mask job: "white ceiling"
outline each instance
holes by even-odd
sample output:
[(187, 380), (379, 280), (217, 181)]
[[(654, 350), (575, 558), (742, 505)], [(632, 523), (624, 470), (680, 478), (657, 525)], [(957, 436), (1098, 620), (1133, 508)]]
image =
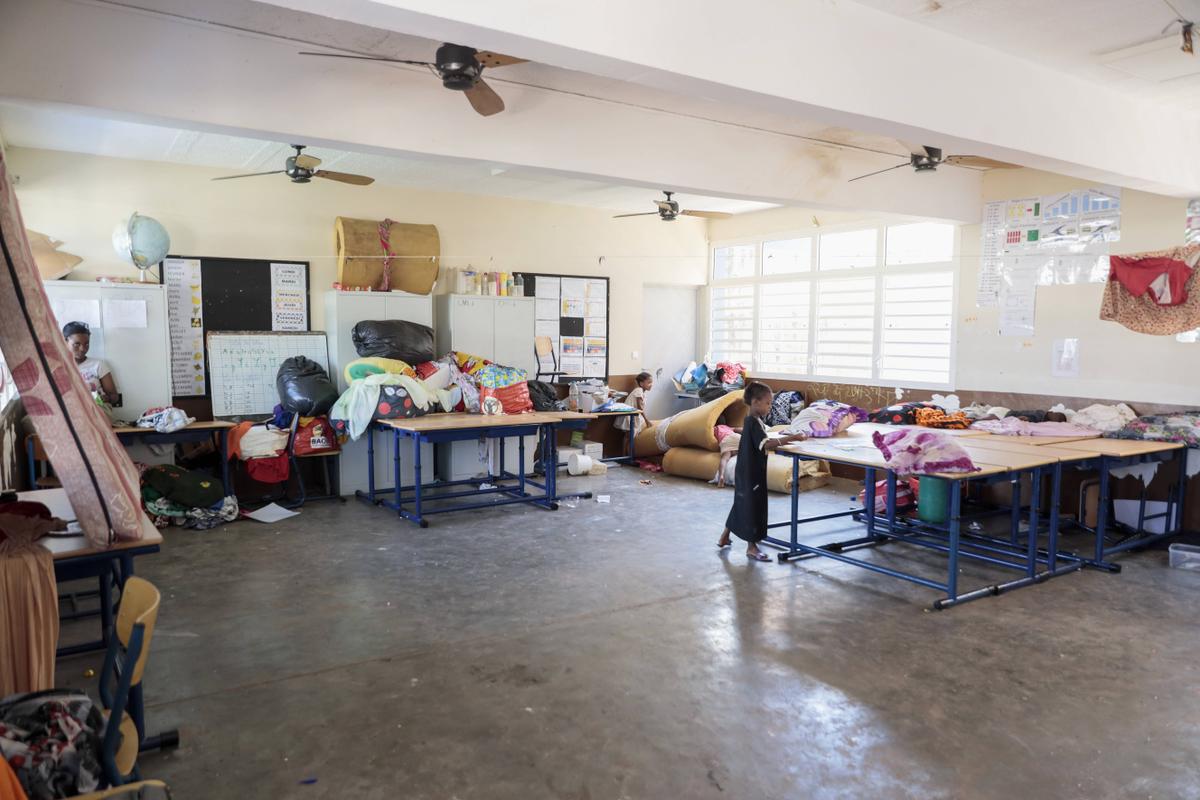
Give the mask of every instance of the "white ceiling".
[[(1200, 111), (1200, 40), (1196, 43), (1198, 54), (1190, 56), (1180, 51), (1181, 37), (1178, 24), (1165, 34), (1164, 29), (1177, 18), (1170, 5), (1189, 19), (1200, 23), (1200, 0), (1101, 0), (856, 0), (864, 5), (926, 25), (952, 35), (1113, 88)], [(1135, 77), (1147, 73), (1135, 68), (1133, 76), (1109, 55), (1129, 47), (1162, 41), (1161, 58), (1169, 63), (1181, 65), (1177, 71), (1161, 68), (1148, 71), (1152, 78)]]
[[(8, 146), (67, 151), (120, 158), (166, 162), (227, 170), (229, 174), (252, 173), (282, 168), (285, 158), (293, 153), (288, 143), (142, 124), (106, 118), (76, 111), (0, 102), (0, 137)], [(368, 175), (381, 184), (450, 192), (471, 193), (632, 212), (653, 210), (654, 190), (586, 180), (480, 162), (419, 159), (313, 147), (305, 151), (322, 159), (324, 169)], [(775, 207), (770, 204), (742, 200), (691, 195), (679, 195), (683, 208), (740, 213)], [(285, 176), (262, 176), (245, 180), (286, 180)]]

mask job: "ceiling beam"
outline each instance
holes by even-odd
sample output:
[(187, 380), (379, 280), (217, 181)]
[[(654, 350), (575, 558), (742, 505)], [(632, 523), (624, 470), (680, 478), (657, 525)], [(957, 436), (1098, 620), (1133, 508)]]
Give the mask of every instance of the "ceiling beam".
[(750, 5), (719, 0), (689, 0), (688, 4), (611, 0), (600, 3), (565, 3), (546, 0), (460, 0), (451, 4), (440, 0), (268, 0), (274, 4), (381, 28), (517, 54), (537, 61), (673, 91), (799, 115), (828, 124), (940, 146), (949, 152), (983, 155), (1040, 169), (1176, 196), (1200, 195), (1200, 114), (1147, 101), (847, 0), (761, 0)]
[(509, 110), (488, 119), (475, 115), (461, 95), (445, 89), (425, 69), (298, 56), (301, 45), (282, 37), (183, 21), (173, 17), (100, 3), (43, 0), (6, 7), (0, 31), (0, 98), (99, 111), (114, 118), (283, 141), (295, 141), (363, 152), (442, 159), (466, 159), (622, 184), (818, 208), (847, 209), (967, 221), (979, 218), (980, 172), (945, 167), (934, 175), (917, 177), (906, 169), (851, 184), (849, 178), (896, 163), (894, 157), (811, 143), (797, 137), (539, 88), (504, 83), (502, 69), (491, 72)]

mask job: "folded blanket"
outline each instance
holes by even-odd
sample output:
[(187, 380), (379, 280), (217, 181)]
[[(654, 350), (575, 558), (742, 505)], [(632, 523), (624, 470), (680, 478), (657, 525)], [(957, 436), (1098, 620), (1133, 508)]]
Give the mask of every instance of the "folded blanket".
[(1006, 417), (998, 420), (981, 420), (970, 425), (971, 429), (999, 435), (1018, 436), (1095, 436), (1099, 433), (1094, 429), (1072, 423), (1058, 422), (1042, 422), (1038, 423), (1028, 422), (1015, 417)]
[(961, 411), (948, 413), (939, 408), (920, 408), (915, 410), (916, 424), (923, 427), (960, 430), (969, 427), (971, 423), (970, 419)]
[(873, 442), (883, 455), (889, 468), (901, 475), (971, 472), (980, 471), (973, 463), (965, 449), (949, 436), (932, 431), (923, 431), (912, 429), (904, 429), (884, 434), (877, 431), (872, 436)]

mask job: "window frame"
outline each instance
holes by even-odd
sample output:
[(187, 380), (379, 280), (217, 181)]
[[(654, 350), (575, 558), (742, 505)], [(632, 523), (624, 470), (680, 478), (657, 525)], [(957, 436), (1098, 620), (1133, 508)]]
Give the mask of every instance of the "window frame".
[[(711, 350), (711, 289), (738, 286), (752, 286), (754, 302), (751, 351), (757, 361), (759, 345), (759, 299), (762, 285), (801, 282), (809, 282), (808, 370), (805, 374), (758, 372), (756, 363), (749, 365), (752, 375), (766, 379), (886, 386), (945, 391), (955, 388), (957, 365), (958, 315), (960, 284), (960, 250), (962, 226), (940, 220), (870, 218), (853, 223), (785, 230), (763, 235), (710, 241), (704, 319), (706, 349)], [(885, 277), (890, 275), (944, 273), (951, 273), (952, 285), (948, 382), (901, 382), (880, 378), (883, 357)], [(817, 373), (817, 301), (821, 281), (868, 277), (874, 280), (874, 319), (870, 377), (854, 378)], [(952, 225), (954, 231), (951, 261), (886, 265), (887, 227), (915, 222), (936, 222)], [(873, 227), (876, 234), (876, 264), (872, 267), (821, 270), (819, 261), (820, 237), (824, 234), (861, 230)], [(764, 275), (763, 270), (763, 247), (764, 243), (808, 237), (810, 250), (810, 268), (807, 272)], [(755, 245), (755, 272), (750, 277), (717, 279), (714, 275), (717, 249), (740, 245)]]

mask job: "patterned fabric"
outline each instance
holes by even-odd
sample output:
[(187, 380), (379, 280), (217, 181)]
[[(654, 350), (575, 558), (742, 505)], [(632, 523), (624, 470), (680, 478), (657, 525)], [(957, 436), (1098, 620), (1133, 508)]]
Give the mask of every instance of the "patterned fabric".
[(949, 414), (938, 408), (920, 408), (915, 410), (916, 424), (923, 427), (960, 430), (969, 427), (971, 420), (961, 411)]
[(9, 764), (30, 800), (47, 800), (67, 797), (96, 790), (102, 773), (100, 762), (104, 721), (101, 711), (86, 694), (60, 690), (14, 695), (0, 700), (0, 754)]
[(863, 422), (867, 420), (867, 414), (863, 409), (830, 400), (817, 400), (798, 413), (784, 430), (786, 434), (802, 433), (813, 438), (828, 438), (844, 431), (856, 422)]
[(785, 391), (776, 394), (766, 418), (768, 426), (788, 425), (803, 408), (804, 404), (804, 395), (798, 391)]
[(115, 539), (136, 540), (154, 531), (141, 509), (136, 470), (112, 430), (111, 424), (94, 402), (73, 362), (42, 286), (42, 280), (30, 250), (3, 156), (0, 152), (0, 232), (4, 245), (0, 259), (0, 341), (4, 341), (4, 356), (33, 425), (90, 543), (107, 548)]
[(1200, 448), (1200, 410), (1168, 415), (1148, 415), (1137, 418), (1116, 431), (1104, 434), (1106, 438), (1128, 439), (1154, 441), (1181, 442), (1192, 448)]
[(1019, 418), (1010, 416), (997, 420), (982, 420), (971, 424), (971, 429), (998, 435), (1021, 436), (1095, 436), (1098, 432), (1092, 429), (1070, 423), (1058, 422), (1028, 422)]
[(37, 540), (51, 531), (64, 530), (65, 521), (53, 517), (43, 504), (28, 502), (12, 502), (0, 505), (0, 696), (21, 692), (45, 690), (54, 686), (56, 650), (59, 633), (58, 599), (53, 557)]
[(502, 366), (497, 364), (489, 364), (480, 368), (472, 374), (481, 389), (500, 389), (526, 382), (528, 374), (522, 369)]
[(202, 530), (211, 529), (235, 520), (239, 514), (239, 507), (236, 497), (230, 496), (225, 498), (219, 506), (210, 509), (186, 508), (162, 497), (145, 501), (145, 509), (151, 516), (156, 526), (161, 528), (176, 525), (187, 529)]
[(945, 411), (941, 407), (929, 402), (908, 402), (893, 405), (873, 411), (869, 416), (869, 421), (880, 424), (901, 425), (918, 425), (916, 413), (918, 409), (935, 409), (939, 411)]
[(503, 413), (508, 414), (515, 414), (533, 411), (533, 405), (527, 382), (523, 381), (511, 385), (499, 388), (481, 387), (480, 392), (481, 402), (489, 398), (495, 398), (500, 401)]
[(876, 431), (871, 439), (885, 458), (888, 467), (900, 475), (977, 472), (979, 468), (974, 465), (965, 449), (949, 436), (931, 431), (919, 431), (912, 428), (883, 434)]
[(476, 372), (492, 362), (482, 357), (460, 352), (452, 352), (451, 355), (460, 371), (469, 375), (475, 374)]
[[(1102, 320), (1115, 321), (1136, 332), (1153, 335), (1171, 335), (1200, 328), (1200, 285), (1196, 284), (1200, 270), (1193, 269), (1183, 287), (1187, 299), (1177, 305), (1159, 305), (1148, 292), (1139, 297), (1132, 294), (1111, 274), (1106, 284), (1099, 315)], [(1188, 266), (1195, 267), (1200, 259), (1200, 243), (1166, 250), (1123, 256), (1127, 259), (1166, 258), (1184, 262)]]

